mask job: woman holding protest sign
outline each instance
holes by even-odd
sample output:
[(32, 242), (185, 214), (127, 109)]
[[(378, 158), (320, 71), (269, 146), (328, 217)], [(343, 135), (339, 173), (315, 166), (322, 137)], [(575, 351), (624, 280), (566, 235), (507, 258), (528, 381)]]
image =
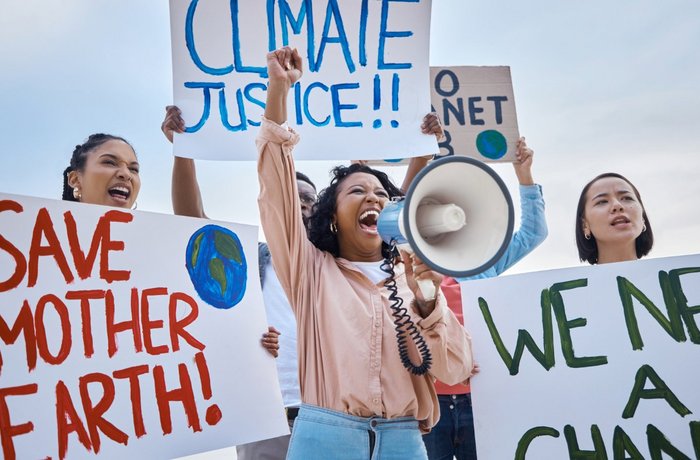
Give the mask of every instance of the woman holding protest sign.
[[(384, 173), (360, 164), (336, 168), (330, 186), (321, 193), (311, 221), (308, 239), (299, 208), (292, 151), (300, 136), (286, 126), (287, 114), (286, 100), (290, 87), (302, 76), (302, 59), (296, 51), (287, 47), (268, 54), (267, 61), (269, 77), (265, 114), (257, 140), (260, 189), (259, 204), (263, 228), (267, 236), (275, 268), (294, 310), (297, 321), (301, 393), (303, 404), (294, 427), (288, 459), (427, 458), (420, 432), (428, 432), (439, 415), (433, 383), (435, 377), (450, 383), (464, 382), (472, 370), (470, 339), (447, 307), (439, 289), (436, 299), (425, 299), (417, 286), (417, 279), (428, 280), (438, 287), (442, 276), (430, 270), (421, 260), (405, 253), (396, 261), (395, 289), (410, 305), (407, 312), (431, 353), (429, 373), (411, 374), (403, 367), (396, 341), (396, 333), (389, 309), (389, 293), (384, 284), (387, 275), (381, 268), (385, 257), (392, 257), (376, 231), (376, 217), (388, 200), (401, 194)], [(411, 361), (416, 362), (418, 347), (409, 349)]]
[[(462, 322), (464, 317), (460, 282), (471, 280), (496, 277), (523, 259), (545, 240), (548, 234), (548, 229), (545, 214), (545, 204), (541, 186), (534, 181), (532, 170), (534, 152), (527, 145), (523, 137), (517, 143), (516, 158), (512, 165), (519, 183), (521, 214), (520, 228), (514, 232), (505, 252), (493, 266), (483, 272), (471, 277), (458, 279), (445, 277), (441, 285), (441, 289), (457, 318)], [(435, 385), (442, 414), (432, 431), (423, 437), (430, 460), (452, 459), (461, 460), (477, 459), (471, 393), (470, 385), (458, 385), (448, 386), (438, 380)]]
[(66, 201), (74, 201), (125, 208), (134, 208), (140, 188), (139, 166), (134, 149), (126, 140), (120, 137), (107, 134), (91, 134), (84, 143), (76, 146), (71, 157), (70, 164), (63, 172), (63, 188), (62, 199)]
[[(258, 243), (258, 259), (263, 297), (265, 308), (270, 325), (267, 332), (263, 333), (261, 343), (268, 352), (277, 359), (278, 377), (287, 419), (291, 431), (300, 403), (296, 347), (296, 322), (291, 308), (275, 274), (267, 244)], [(172, 197), (173, 209), (176, 214), (206, 219), (194, 160), (175, 156), (173, 164), (172, 179)], [(269, 460), (286, 459), (290, 434), (236, 446), (237, 460), (265, 459)], [(302, 215), (306, 222), (316, 200), (316, 187), (307, 176), (297, 171), (296, 176)], [(185, 124), (179, 108), (171, 105), (166, 107), (166, 113), (161, 129), (168, 140), (172, 143), (174, 133), (185, 133)]]
[(640, 195), (635, 186), (622, 175), (615, 173), (604, 173), (591, 180), (582, 190), (577, 206), (575, 234), (580, 259), (593, 265), (606, 263), (636, 260), (648, 254), (653, 245), (653, 232)]

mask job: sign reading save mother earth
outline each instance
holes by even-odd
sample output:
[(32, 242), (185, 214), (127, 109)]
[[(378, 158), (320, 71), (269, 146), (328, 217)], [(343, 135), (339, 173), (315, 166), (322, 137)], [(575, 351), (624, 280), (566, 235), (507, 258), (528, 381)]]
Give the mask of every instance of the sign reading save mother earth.
[(64, 459), (94, 457), (168, 459), (287, 434), (287, 425), (273, 359), (260, 344), (260, 337), (267, 329), (257, 266), (257, 227), (85, 204), (0, 194), (0, 444), (3, 459), (46, 458)]

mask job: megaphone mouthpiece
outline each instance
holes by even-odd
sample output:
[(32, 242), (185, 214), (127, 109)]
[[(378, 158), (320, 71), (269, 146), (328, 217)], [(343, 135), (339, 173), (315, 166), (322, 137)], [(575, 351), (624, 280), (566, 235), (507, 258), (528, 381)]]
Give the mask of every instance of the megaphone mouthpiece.
[(377, 230), (387, 244), (394, 239), (399, 244), (406, 244), (432, 269), (446, 275), (457, 277), (473, 276), (486, 270), (499, 260), (511, 239), (514, 221), (514, 212), (511, 198), (506, 186), (495, 171), (480, 161), (465, 157), (450, 156), (433, 162), (417, 174), (403, 201), (387, 204), (378, 217)]
[(446, 233), (457, 231), (466, 225), (466, 217), (463, 209), (454, 204), (439, 204), (434, 202), (422, 203), (418, 208), (416, 215), (416, 224), (420, 235), (425, 239), (434, 238)]

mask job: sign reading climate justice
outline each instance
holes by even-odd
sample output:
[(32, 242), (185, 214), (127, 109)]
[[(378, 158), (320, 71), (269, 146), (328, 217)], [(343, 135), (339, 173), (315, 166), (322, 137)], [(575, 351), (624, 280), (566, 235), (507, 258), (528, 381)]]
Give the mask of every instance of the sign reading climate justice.
[(257, 268), (256, 227), (66, 202), (0, 194), (0, 446), (3, 458), (134, 458), (167, 459), (288, 433), (273, 359), (260, 345), (260, 335), (267, 330)]
[(475, 356), (482, 370), (472, 381), (477, 452), (480, 459), (659, 459), (664, 458), (683, 459), (700, 458), (700, 331), (698, 324), (700, 309), (700, 254), (558, 270), (461, 283), (466, 327), (472, 334)]
[(434, 137), (420, 134), (420, 123), (430, 107), (428, 55), (431, 0), (275, 0), (251, 2), (215, 0), (170, 0), (173, 61), (174, 101), (182, 110), (187, 133), (175, 136), (174, 154), (181, 156), (209, 159), (256, 160), (257, 156), (254, 139), (264, 110), (267, 84), (266, 55), (269, 51), (288, 45), (298, 49), (304, 60), (304, 76), (291, 89), (288, 101), (289, 124), (303, 136), (295, 151), (296, 159), (374, 159), (425, 155), (438, 151)]

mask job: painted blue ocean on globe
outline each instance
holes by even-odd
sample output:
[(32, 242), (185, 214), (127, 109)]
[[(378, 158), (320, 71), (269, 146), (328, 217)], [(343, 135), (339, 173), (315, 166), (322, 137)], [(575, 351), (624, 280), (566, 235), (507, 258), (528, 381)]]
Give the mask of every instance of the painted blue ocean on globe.
[(494, 160), (502, 158), (507, 152), (508, 147), (507, 145), (507, 141), (504, 135), (498, 131), (494, 130), (487, 130), (478, 134), (476, 141), (477, 150), (478, 150), (480, 154), (487, 158)]
[(196, 291), (202, 300), (219, 309), (228, 309), (238, 304), (245, 294), (247, 278), (247, 265), (244, 252), (239, 239), (236, 234), (228, 229), (215, 225), (208, 225), (199, 229), (190, 237), (186, 250), (186, 266), (191, 280)]

